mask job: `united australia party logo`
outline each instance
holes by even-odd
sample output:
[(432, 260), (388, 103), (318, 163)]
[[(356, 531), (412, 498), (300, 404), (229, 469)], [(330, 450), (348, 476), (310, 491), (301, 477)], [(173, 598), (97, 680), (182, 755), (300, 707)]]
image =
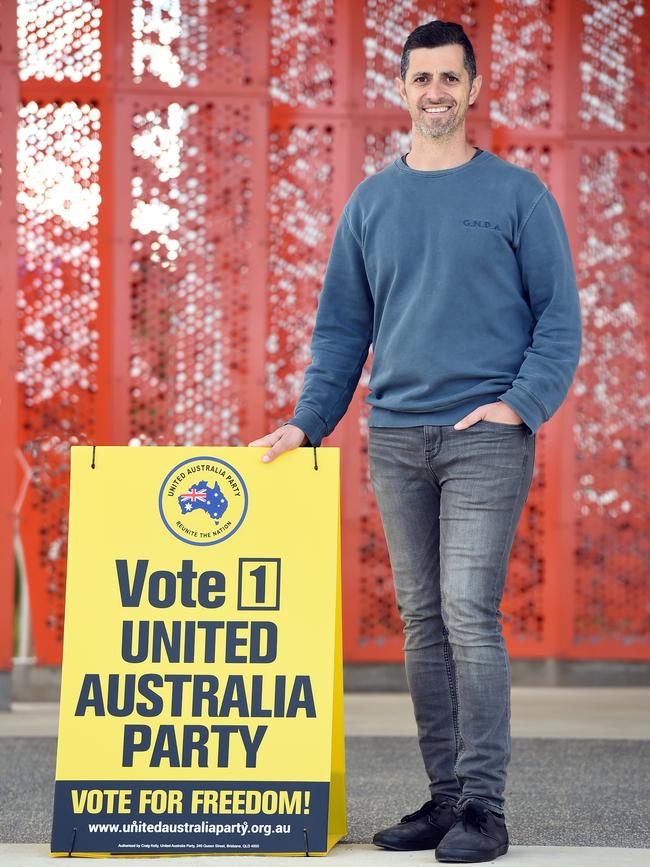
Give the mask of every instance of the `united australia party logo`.
[(200, 546), (214, 545), (225, 540), (238, 530), (245, 518), (248, 506), (248, 492), (241, 474), (230, 464), (218, 458), (203, 456), (186, 460), (174, 467), (166, 476), (161, 486), (159, 496), (159, 508), (161, 517), (167, 529), (177, 538), (189, 544)]

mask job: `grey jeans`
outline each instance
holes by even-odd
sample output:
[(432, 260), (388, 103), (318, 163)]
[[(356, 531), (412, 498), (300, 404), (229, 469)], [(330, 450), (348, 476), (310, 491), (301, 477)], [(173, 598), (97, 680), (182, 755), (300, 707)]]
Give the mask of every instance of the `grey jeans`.
[(511, 547), (533, 476), (535, 437), (526, 426), (481, 421), (464, 430), (432, 425), (403, 428), (369, 428), (369, 473), (381, 515), (389, 553), (399, 612), (403, 622), (406, 672), (415, 714), (420, 748), (430, 783), (431, 793), (481, 801), (492, 810), (504, 813), (506, 773), (511, 753), (510, 724), (510, 667), (502, 632), (500, 607)]

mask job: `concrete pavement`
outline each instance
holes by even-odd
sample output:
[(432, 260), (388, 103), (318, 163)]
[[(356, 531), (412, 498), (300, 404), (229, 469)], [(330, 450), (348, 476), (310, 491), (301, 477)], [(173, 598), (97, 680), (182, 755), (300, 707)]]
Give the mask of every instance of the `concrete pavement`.
[[(512, 737), (517, 738), (536, 737), (623, 739), (650, 739), (650, 688), (614, 688), (512, 687)], [(351, 693), (345, 695), (345, 729), (348, 736), (377, 736), (386, 735), (415, 736), (416, 730), (408, 693)]]
[[(568, 867), (649, 867), (648, 850), (624, 848), (513, 846), (506, 855), (487, 863), (502, 865), (506, 867), (557, 867), (562, 864)], [(434, 853), (430, 851), (409, 853), (386, 852), (369, 845), (338, 844), (328, 856), (328, 863), (332, 862), (338, 867), (431, 867), (436, 864)], [(273, 867), (296, 867), (296, 857), (273, 857), (271, 861), (264, 861), (264, 856), (201, 856), (199, 861), (196, 856), (173, 856), (172, 867), (201, 867), (208, 864), (223, 865), (230, 867), (250, 867), (254, 864), (265, 863)], [(58, 863), (51, 859), (47, 846), (30, 844), (0, 845), (0, 863), (5, 867), (42, 867)], [(161, 858), (138, 857), (133, 863), (138, 867), (161, 867)], [(116, 862), (114, 858), (94, 858), (92, 864), (100, 860)]]

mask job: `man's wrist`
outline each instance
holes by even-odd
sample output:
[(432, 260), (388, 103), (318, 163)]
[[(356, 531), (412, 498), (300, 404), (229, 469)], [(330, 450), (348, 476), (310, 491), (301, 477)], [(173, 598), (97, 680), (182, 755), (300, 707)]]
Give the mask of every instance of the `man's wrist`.
[(301, 447), (313, 447), (306, 433), (299, 426), (292, 422), (286, 422), (281, 425), (281, 427), (287, 426), (289, 425), (296, 428), (302, 432), (305, 438), (305, 442), (301, 443)]

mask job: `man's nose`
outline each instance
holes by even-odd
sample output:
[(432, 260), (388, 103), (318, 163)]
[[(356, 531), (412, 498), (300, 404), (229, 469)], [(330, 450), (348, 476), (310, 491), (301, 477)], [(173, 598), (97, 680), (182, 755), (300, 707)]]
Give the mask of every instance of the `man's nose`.
[(425, 95), (427, 100), (433, 103), (446, 103), (450, 102), (450, 98), (443, 85), (440, 81), (431, 81), (427, 87)]

